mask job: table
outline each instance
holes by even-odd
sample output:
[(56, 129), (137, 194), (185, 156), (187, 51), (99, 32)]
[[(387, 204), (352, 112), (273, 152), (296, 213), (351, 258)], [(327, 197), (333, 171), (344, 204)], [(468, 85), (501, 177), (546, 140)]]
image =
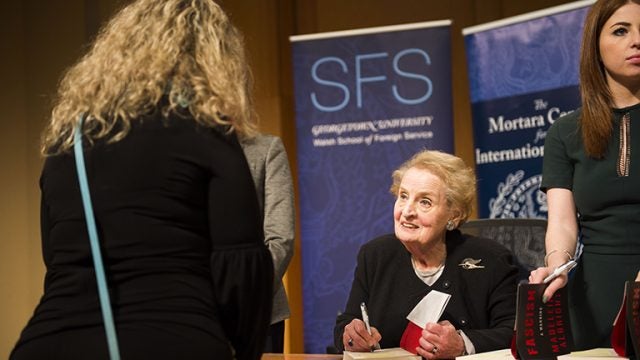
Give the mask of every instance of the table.
[(282, 354), (270, 353), (266, 353), (262, 355), (261, 360), (342, 360), (342, 355), (340, 354), (334, 355), (336, 354)]

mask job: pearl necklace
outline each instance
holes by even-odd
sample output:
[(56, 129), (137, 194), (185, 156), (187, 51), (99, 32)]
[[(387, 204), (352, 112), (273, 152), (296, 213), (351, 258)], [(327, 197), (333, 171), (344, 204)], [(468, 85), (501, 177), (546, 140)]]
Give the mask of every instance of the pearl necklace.
[(444, 261), (435, 269), (430, 271), (428, 270), (419, 270), (417, 266), (415, 261), (412, 256), (411, 258), (412, 264), (417, 275), (422, 278), (427, 278), (432, 277), (439, 273), (440, 273), (444, 266)]

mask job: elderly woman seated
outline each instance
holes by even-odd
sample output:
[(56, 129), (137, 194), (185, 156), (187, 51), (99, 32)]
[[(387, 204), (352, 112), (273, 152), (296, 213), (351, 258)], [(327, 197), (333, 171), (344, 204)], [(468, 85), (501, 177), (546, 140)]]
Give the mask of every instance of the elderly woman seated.
[[(383, 348), (399, 346), (403, 334), (409, 322), (406, 317), (423, 298), (433, 290), (452, 295), (438, 323), (428, 323), (421, 333), (418, 347), (410, 350), (427, 359), (448, 359), (461, 355), (495, 350), (509, 347), (513, 333), (515, 317), (517, 269), (512, 255), (507, 249), (492, 240), (468, 236), (456, 229), (469, 218), (475, 198), (475, 174), (460, 158), (443, 152), (425, 150), (418, 153), (393, 172), (391, 192), (396, 198), (393, 213), (395, 232), (372, 240), (362, 246), (358, 255), (354, 279), (345, 311), (337, 318), (334, 333), (335, 346), (340, 350), (369, 351), (379, 345)], [(361, 318), (360, 305), (364, 301), (369, 308), (370, 334)]]

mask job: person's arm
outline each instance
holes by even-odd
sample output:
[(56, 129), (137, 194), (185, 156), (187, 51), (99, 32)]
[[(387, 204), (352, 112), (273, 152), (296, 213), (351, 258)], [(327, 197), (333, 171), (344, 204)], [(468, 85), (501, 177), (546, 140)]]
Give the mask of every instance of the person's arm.
[(216, 147), (213, 162), (213, 175), (209, 181), (208, 213), (210, 237), (212, 241), (210, 263), (213, 292), (218, 319), (230, 343), (236, 351), (235, 358), (239, 360), (259, 359), (265, 343), (269, 326), (273, 295), (273, 265), (270, 253), (264, 243), (262, 219), (253, 181), (243, 153), (237, 141), (230, 134), (229, 139), (230, 143), (222, 142)]
[[(419, 342), (420, 346), (417, 350), (419, 355), (426, 359), (445, 359), (454, 358), (465, 353), (471, 354), (496, 350), (509, 347), (513, 334), (516, 310), (517, 277), (518, 271), (512, 253), (503, 248), (494, 248), (497, 250), (484, 253), (477, 253), (478, 257), (495, 259), (489, 266), (487, 263), (486, 272), (481, 281), (476, 280), (469, 289), (470, 293), (453, 293), (452, 296), (460, 298), (471, 296), (477, 297), (477, 301), (470, 301), (466, 300), (462, 303), (470, 313), (477, 312), (485, 312), (485, 321), (458, 330), (450, 322), (445, 320), (437, 323), (428, 323), (423, 331)], [(480, 301), (481, 297), (486, 298), (486, 302)]]
[(47, 267), (50, 263), (50, 255), (51, 253), (50, 248), (49, 237), (50, 231), (49, 212), (49, 208), (44, 199), (44, 194), (41, 194), (40, 209), (40, 220), (41, 242), (43, 259)]
[(426, 359), (453, 359), (465, 353), (465, 341), (461, 332), (458, 332), (450, 322), (445, 320), (437, 323), (428, 323), (422, 332), (422, 336), (419, 340), (419, 346), (416, 350), (418, 355)]
[(354, 279), (346, 306), (345, 312), (338, 315), (334, 329), (334, 345), (338, 351), (342, 352), (343, 350), (356, 351), (371, 351), (372, 347), (379, 343), (382, 337), (377, 328), (371, 326), (371, 334), (368, 333), (364, 323), (361, 319), (360, 303), (364, 302), (368, 302), (369, 289), (366, 280), (367, 276), (365, 263), (366, 263), (364, 250), (361, 248), (358, 254)]
[(274, 280), (275, 284), (274, 291), (284, 275), (293, 255), (295, 231), (295, 217), (294, 190), (287, 155), (283, 143), (276, 136), (270, 144), (265, 161), (264, 208), (264, 230), (265, 242), (271, 254), (274, 266)]
[[(574, 183), (575, 160), (571, 154), (576, 147), (577, 137), (581, 136), (577, 123), (581, 112), (577, 111), (555, 121), (548, 131), (544, 146), (543, 171), (541, 190), (546, 191), (547, 197), (548, 214), (547, 229), (545, 236), (545, 265), (531, 272), (529, 283), (541, 283), (556, 267), (565, 263), (575, 255), (578, 233), (577, 212), (572, 191)], [(543, 301), (551, 297), (556, 290), (566, 285), (568, 276), (564, 274), (551, 282), (543, 295)]]
[(211, 266), (214, 295), (221, 325), (236, 353), (235, 358), (239, 360), (258, 359), (265, 344), (270, 318), (270, 312), (272, 301), (272, 262), (267, 249), (261, 244), (257, 246), (222, 248), (213, 251), (211, 258)]
[[(573, 194), (570, 189), (558, 188), (552, 188), (547, 191), (548, 217), (548, 223), (545, 237), (546, 259), (547, 263), (545, 267), (538, 268), (531, 273), (530, 280), (531, 283), (540, 283), (557, 267), (565, 263), (574, 256), (577, 244), (578, 230), (577, 217)], [(568, 280), (566, 272), (550, 282), (543, 295), (545, 299), (549, 299), (560, 288), (564, 287)]]

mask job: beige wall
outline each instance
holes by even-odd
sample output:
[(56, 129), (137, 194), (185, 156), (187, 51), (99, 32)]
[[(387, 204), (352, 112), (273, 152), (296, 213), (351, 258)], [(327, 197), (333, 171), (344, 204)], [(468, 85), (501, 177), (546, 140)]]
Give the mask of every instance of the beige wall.
[[(60, 75), (81, 53), (99, 26), (124, 0), (21, 0), (23, 1), (0, 1), (0, 56), (3, 85), (0, 91), (0, 184), (0, 320), (0, 358), (6, 358), (41, 295), (44, 270), (41, 259), (39, 233), (39, 201), (38, 178), (42, 161), (38, 154), (38, 142)], [(282, 136), (295, 172), (295, 132), (289, 39), (291, 35), (446, 19), (453, 19), (453, 81), (456, 153), (471, 164), (473, 157), (470, 110), (463, 43), (460, 33), (461, 28), (568, 2), (560, 0), (468, 0), (433, 1), (418, 0), (221, 0), (222, 4), (245, 35), (256, 80), (256, 103), (264, 131)], [(300, 253), (298, 247), (285, 281), (293, 307), (291, 321), (287, 322), (286, 348), (291, 352), (302, 352), (302, 301), (300, 285)]]

